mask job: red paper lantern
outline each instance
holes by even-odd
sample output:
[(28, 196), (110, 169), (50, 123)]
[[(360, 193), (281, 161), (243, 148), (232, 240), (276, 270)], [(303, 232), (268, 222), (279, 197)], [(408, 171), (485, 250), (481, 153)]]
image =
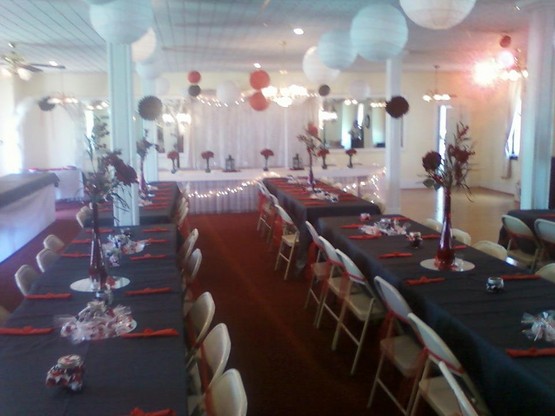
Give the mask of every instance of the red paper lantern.
[(188, 81), (192, 84), (197, 84), (200, 82), (201, 78), (201, 74), (197, 71), (190, 71), (188, 74)]
[(259, 111), (263, 111), (268, 108), (269, 104), (269, 102), (263, 94), (259, 91), (250, 96), (249, 99), (249, 103), (254, 110)]
[(256, 70), (258, 71), (253, 71), (250, 75), (250, 84), (254, 89), (259, 90), (260, 90), (269, 86), (270, 84), (270, 77), (268, 73), (266, 71), (262, 70)]

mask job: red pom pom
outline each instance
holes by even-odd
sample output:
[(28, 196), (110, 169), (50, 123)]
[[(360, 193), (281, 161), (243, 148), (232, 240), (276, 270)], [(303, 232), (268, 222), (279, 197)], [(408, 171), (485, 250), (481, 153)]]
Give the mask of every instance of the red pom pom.
[(270, 77), (268, 73), (266, 71), (262, 70), (256, 70), (258, 71), (253, 71), (250, 75), (250, 84), (254, 89), (259, 90), (260, 90), (269, 86), (270, 84)]
[(268, 108), (269, 104), (269, 102), (263, 94), (259, 91), (250, 96), (249, 99), (249, 103), (254, 110), (259, 111), (263, 111)]
[(188, 81), (192, 84), (197, 84), (200, 82), (201, 78), (201, 74), (197, 71), (190, 71), (188, 74)]

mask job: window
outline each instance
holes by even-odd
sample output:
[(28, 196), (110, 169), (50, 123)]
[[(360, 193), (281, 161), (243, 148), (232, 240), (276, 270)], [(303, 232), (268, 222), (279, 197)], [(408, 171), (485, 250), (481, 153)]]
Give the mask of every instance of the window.
[(515, 108), (512, 121), (510, 130), (507, 139), (505, 150), (507, 157), (514, 160), (518, 159), (520, 151), (521, 137), (521, 119), (522, 101), (520, 97), (516, 99)]

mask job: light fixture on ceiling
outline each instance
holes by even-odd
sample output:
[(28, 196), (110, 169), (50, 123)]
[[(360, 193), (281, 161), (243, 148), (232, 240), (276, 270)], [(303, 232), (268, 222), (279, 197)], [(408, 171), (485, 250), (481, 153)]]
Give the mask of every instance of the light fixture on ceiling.
[[(270, 86), (261, 90), (266, 98), (270, 99), (280, 106), (286, 108), (299, 101), (306, 99), (308, 96), (308, 92), (305, 87), (293, 84), (288, 86), (283, 78), (288, 74), (286, 70), (282, 69), (280, 72), (280, 87)], [(285, 56), (285, 51), (286, 43), (285, 41), (282, 42), (283, 56)]]
[(427, 102), (438, 101), (438, 102), (451, 100), (452, 96), (450, 94), (446, 93), (439, 92), (437, 85), (437, 80), (439, 65), (434, 65), (434, 71), (435, 69), (434, 78), (434, 89), (425, 93), (422, 98)]
[(525, 67), (521, 66), (520, 57), (520, 50), (517, 48), (514, 54), (508, 53), (507, 58), (504, 64), (500, 65), (499, 78), (502, 80), (516, 81), (522, 78), (526, 79), (528, 76), (528, 72)]
[(65, 94), (63, 73), (60, 73), (60, 83), (61, 87), (60, 91), (49, 94), (48, 104), (52, 104), (65, 106), (66, 105), (78, 104), (79, 100), (73, 95), (69, 95)]
[(302, 35), (304, 34), (304, 30), (302, 28), (298, 27), (297, 27), (293, 29), (294, 34), (297, 35)]

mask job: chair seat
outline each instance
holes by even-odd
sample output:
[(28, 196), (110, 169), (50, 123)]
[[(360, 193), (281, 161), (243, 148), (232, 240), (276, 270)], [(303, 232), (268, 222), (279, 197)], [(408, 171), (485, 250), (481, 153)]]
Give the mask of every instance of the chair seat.
[[(195, 408), (200, 405), (201, 408), (204, 408), (203, 398), (203, 394), (193, 395), (189, 395), (188, 394), (187, 399), (188, 414), (193, 416)], [(203, 414), (202, 412), (198, 414)]]
[(347, 301), (347, 306), (356, 317), (361, 321), (365, 321), (370, 312), (370, 316), (368, 319), (371, 321), (378, 320), (382, 319), (385, 315), (385, 311), (380, 303), (375, 301), (376, 300), (363, 292), (359, 293), (350, 295)]
[(284, 234), (282, 237), (282, 241), (287, 245), (290, 247), (294, 246), (297, 243), (298, 239), (297, 233), (292, 233), (294, 234)]
[(512, 249), (507, 252), (508, 256), (528, 265), (533, 263), (536, 258), (536, 254), (532, 254), (526, 253), (523, 251), (519, 249)]
[(313, 263), (311, 266), (313, 276), (316, 280), (321, 281), (328, 277), (329, 275), (329, 269), (326, 262), (316, 262), (318, 263)]
[(428, 378), (420, 381), (419, 385), (423, 396), (430, 405), (436, 412), (439, 415), (447, 416), (460, 414), (460, 411), (456, 397), (447, 381), (442, 375), (438, 377)]
[(414, 377), (418, 368), (419, 358), (423, 348), (411, 337), (407, 335), (401, 335), (399, 336), (385, 338), (380, 341), (380, 347), (383, 352), (401, 373), (406, 378)]

